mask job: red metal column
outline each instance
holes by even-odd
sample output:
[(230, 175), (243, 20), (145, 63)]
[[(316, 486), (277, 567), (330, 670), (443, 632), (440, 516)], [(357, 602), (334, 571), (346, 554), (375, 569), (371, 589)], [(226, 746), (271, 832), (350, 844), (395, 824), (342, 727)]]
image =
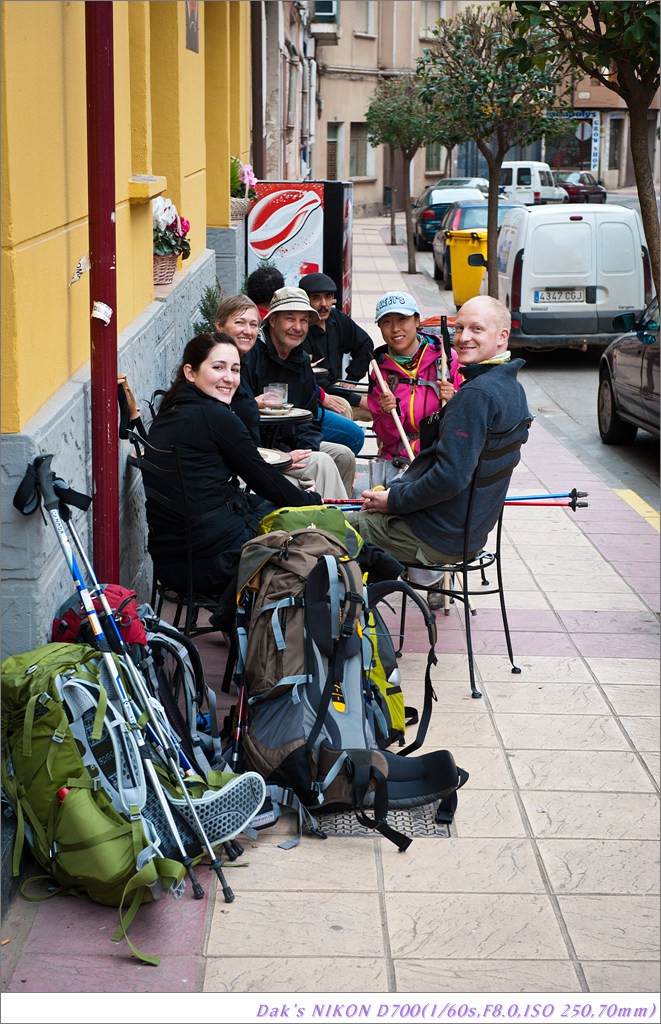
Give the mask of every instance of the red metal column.
[(91, 419), (93, 498), (93, 559), (97, 577), (103, 582), (119, 582), (119, 505), (118, 460), (116, 270), (113, 35), (113, 2), (85, 2), (86, 47), (88, 192), (90, 261), (91, 347)]

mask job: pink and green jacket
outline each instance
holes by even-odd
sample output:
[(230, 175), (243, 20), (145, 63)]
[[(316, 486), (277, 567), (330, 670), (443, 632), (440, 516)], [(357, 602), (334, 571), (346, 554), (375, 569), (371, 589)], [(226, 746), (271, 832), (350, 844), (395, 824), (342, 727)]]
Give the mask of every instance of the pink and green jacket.
[[(422, 419), (438, 411), (440, 407), (440, 396), (438, 382), (442, 379), (441, 364), (442, 341), (440, 337), (422, 334), (417, 335), (421, 345), (415, 360), (404, 367), (391, 357), (385, 345), (376, 349), (374, 355), (385, 381), (396, 398), (398, 414), (415, 455), (420, 452), (420, 423)], [(369, 380), (368, 403), (382, 458), (389, 460), (399, 456), (406, 458), (407, 454), (393, 417), (391, 413), (382, 414), (379, 402), (380, 386), (374, 375), (370, 372)], [(448, 366), (448, 375), (456, 391), (464, 380), (458, 369), (458, 359), (453, 349)]]

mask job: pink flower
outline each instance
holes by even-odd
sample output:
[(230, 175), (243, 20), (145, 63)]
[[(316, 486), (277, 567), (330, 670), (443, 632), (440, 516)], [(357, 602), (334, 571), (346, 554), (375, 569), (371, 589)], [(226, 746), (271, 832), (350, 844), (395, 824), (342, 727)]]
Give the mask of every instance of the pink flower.
[(240, 180), (250, 188), (254, 187), (257, 181), (256, 177), (250, 164), (244, 164), (239, 173)]
[(190, 229), (190, 222), (184, 218), (180, 216), (180, 225), (181, 233), (184, 237)]

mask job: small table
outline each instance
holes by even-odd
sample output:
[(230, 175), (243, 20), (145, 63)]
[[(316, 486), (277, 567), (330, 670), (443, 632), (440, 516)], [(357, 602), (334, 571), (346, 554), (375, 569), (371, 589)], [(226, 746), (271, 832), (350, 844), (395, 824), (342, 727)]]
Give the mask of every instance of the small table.
[(283, 413), (272, 411), (260, 410), (259, 424), (266, 447), (272, 447), (279, 430), (283, 426), (291, 426), (310, 421), (314, 418), (311, 410), (294, 407)]

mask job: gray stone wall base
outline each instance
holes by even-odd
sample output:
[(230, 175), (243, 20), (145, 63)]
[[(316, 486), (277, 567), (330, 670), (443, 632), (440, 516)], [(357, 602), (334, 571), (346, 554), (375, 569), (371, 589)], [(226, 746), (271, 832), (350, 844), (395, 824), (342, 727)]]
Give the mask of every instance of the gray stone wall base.
[(233, 221), (229, 228), (207, 228), (207, 248), (214, 250), (216, 255), (216, 277), (221, 286), (223, 294), (229, 296), (242, 292), (246, 271), (246, 240), (247, 220)]
[[(92, 494), (90, 407), (91, 386), (89, 362), (50, 399), (20, 434), (3, 434), (1, 473), (2, 583), (0, 603), (2, 618), (2, 658), (31, 650), (50, 641), (52, 619), (61, 605), (76, 591), (53, 527), (39, 512), (23, 517), (13, 506), (13, 496), (27, 469), (39, 454), (53, 454), (52, 469), (76, 489)], [(159, 296), (118, 336), (118, 373), (125, 373), (147, 426), (150, 420), (148, 401), (156, 389), (168, 387), (187, 341), (192, 337), (192, 324), (200, 318), (199, 304), (205, 289), (215, 283), (217, 254), (207, 248), (197, 259), (186, 264), (185, 271), (177, 273), (172, 287), (159, 289)], [(119, 505), (120, 580), (114, 581), (137, 591), (140, 602), (150, 600), (152, 567), (146, 548), (147, 536), (142, 485), (138, 472), (127, 465), (130, 442), (119, 440)], [(93, 562), (92, 506), (87, 513), (76, 512), (72, 520), (89, 558)]]

